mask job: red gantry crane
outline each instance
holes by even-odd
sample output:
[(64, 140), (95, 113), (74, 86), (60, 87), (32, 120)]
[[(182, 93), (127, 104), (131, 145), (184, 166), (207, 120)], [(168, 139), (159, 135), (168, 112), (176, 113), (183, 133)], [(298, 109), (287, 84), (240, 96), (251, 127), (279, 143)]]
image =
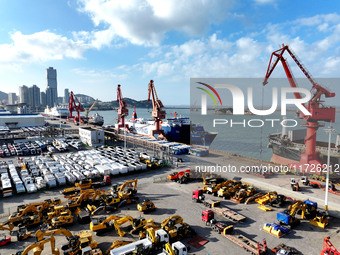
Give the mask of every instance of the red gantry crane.
[[(336, 93), (332, 93), (314, 81), (309, 73), (289, 48), (288, 45), (283, 44), (282, 48), (272, 53), (266, 75), (262, 85), (267, 85), (269, 77), (280, 60), (282, 64), (291, 87), (296, 88), (297, 86), (291, 71), (283, 55), (286, 50), (302, 71), (312, 85), (311, 93), (312, 97), (307, 106), (304, 107), (312, 114), (310, 115), (304, 115), (302, 112), (299, 117), (307, 122), (303, 125), (307, 127), (307, 133), (305, 139), (305, 152), (301, 153), (300, 162), (290, 164), (290, 166), (294, 165), (297, 169), (308, 172), (310, 167), (316, 169), (317, 165), (321, 164), (319, 160), (319, 152), (316, 151), (316, 136), (318, 128), (322, 126), (318, 121), (331, 122), (335, 121), (335, 107), (325, 107), (321, 98), (323, 94), (327, 98), (334, 97)], [(302, 98), (301, 93), (294, 93), (295, 98), (300, 99)]]
[(152, 136), (157, 135), (161, 135), (159, 136), (164, 137), (164, 131), (160, 129), (160, 126), (161, 120), (166, 118), (166, 112), (163, 110), (161, 109), (164, 107), (161, 101), (161, 100), (158, 99), (153, 80), (150, 80), (149, 84), (148, 85), (148, 101), (150, 101), (150, 96), (152, 96), (152, 102), (153, 108), (152, 113), (152, 117), (154, 117), (155, 123), (155, 130), (152, 131)]
[(125, 117), (128, 116), (129, 113), (126, 102), (125, 101), (123, 98), (123, 97), (120, 86), (122, 85), (118, 84), (117, 89), (117, 101), (119, 102), (118, 117), (118, 129), (120, 128), (124, 128), (128, 129), (128, 125), (126, 124), (125, 123)]
[[(84, 108), (82, 104), (79, 101), (72, 91), (70, 93), (69, 100), (69, 104), (68, 108), (69, 112), (68, 120), (72, 120), (76, 123), (80, 121), (83, 122), (83, 120), (80, 116), (80, 112), (84, 112)], [(77, 113), (77, 116), (73, 116), (72, 113), (74, 111), (78, 112)]]

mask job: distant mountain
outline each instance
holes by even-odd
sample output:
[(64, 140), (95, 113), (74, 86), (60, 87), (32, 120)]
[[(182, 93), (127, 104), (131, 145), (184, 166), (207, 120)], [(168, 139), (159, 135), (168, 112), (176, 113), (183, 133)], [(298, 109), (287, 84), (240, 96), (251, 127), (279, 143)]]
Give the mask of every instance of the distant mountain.
[(75, 94), (75, 95), (80, 102), (82, 103), (86, 103), (90, 104), (94, 102), (96, 100), (92, 97), (87, 95), (81, 94)]
[(4, 100), (8, 100), (8, 94), (0, 91), (0, 101)]
[[(152, 102), (148, 102), (147, 100), (143, 100), (139, 101), (129, 98), (124, 98), (128, 108), (136, 107), (139, 108), (152, 108)], [(110, 110), (119, 108), (119, 105), (118, 101), (112, 101), (108, 102), (99, 102), (94, 106), (93, 110)]]

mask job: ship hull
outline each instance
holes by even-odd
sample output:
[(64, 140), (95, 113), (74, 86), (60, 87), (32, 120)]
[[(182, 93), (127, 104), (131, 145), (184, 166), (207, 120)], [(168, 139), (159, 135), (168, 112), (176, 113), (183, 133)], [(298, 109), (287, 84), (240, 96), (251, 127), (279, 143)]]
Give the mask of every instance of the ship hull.
[[(301, 154), (304, 148), (302, 144), (291, 143), (289, 146), (277, 136), (270, 136), (269, 143), (268, 147), (272, 149), (273, 153), (271, 158), (271, 162), (284, 165), (294, 164), (300, 162)], [(327, 148), (322, 148), (317, 148), (317, 152), (320, 149), (320, 153), (319, 160), (321, 164), (327, 164)], [(333, 150), (330, 157), (330, 161), (332, 165), (339, 164), (340, 162), (340, 153)]]

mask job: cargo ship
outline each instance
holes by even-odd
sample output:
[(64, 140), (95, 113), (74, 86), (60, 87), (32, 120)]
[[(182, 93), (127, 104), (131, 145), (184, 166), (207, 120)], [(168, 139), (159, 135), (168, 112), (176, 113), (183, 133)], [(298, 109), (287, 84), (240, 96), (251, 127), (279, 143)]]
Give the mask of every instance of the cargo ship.
[(61, 106), (53, 107), (51, 108), (47, 106), (45, 110), (44, 111), (43, 115), (48, 117), (63, 118), (67, 118), (69, 115), (69, 111), (67, 107), (65, 106)]
[[(299, 129), (295, 130), (289, 130), (287, 134), (283, 132), (269, 135), (269, 141), (268, 148), (272, 148), (273, 154), (271, 158), (271, 162), (280, 164), (287, 165), (294, 163), (298, 163), (300, 160), (301, 152), (302, 154), (305, 150), (304, 138), (306, 137), (306, 129)], [(331, 143), (331, 148), (330, 159), (331, 165), (340, 164), (340, 135), (337, 135), (336, 139), (336, 143)], [(319, 152), (320, 162), (323, 164), (327, 164), (328, 144), (327, 142), (316, 141), (316, 151)]]
[[(190, 118), (186, 117), (176, 117), (163, 120), (161, 125), (161, 129), (164, 130), (165, 136), (168, 141), (177, 142), (188, 144), (197, 145), (207, 147), (209, 147), (215, 138), (217, 133), (205, 131), (203, 126), (196, 124), (191, 124)], [(155, 128), (155, 124), (154, 120), (150, 120), (142, 118), (138, 118), (136, 119), (127, 121), (126, 123), (131, 131), (132, 132), (138, 134), (147, 136), (151, 136), (152, 132)]]
[(103, 116), (102, 116), (97, 113), (96, 112), (93, 116), (89, 117), (88, 122), (88, 123), (93, 125), (102, 126), (104, 124), (104, 120)]

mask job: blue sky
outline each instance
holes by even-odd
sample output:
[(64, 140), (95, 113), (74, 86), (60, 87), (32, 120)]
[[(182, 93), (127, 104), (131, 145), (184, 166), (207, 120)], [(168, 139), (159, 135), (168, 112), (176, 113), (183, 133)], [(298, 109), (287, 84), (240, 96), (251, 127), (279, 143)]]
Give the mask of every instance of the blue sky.
[[(214, 77), (261, 78), (265, 75), (271, 52), (280, 48), (281, 43), (288, 44), (299, 57), (314, 77), (339, 77), (340, 55), (340, 7), (340, 1), (328, 1), (238, 0), (114, 0), (110, 1), (96, 0), (36, 0), (32, 1), (18, 0), (1, 0), (0, 8), (0, 91), (18, 93), (18, 86), (37, 84), (42, 90), (46, 88), (46, 68), (51, 66), (57, 69), (59, 94), (63, 93), (65, 87), (77, 93), (87, 94), (104, 101), (116, 100), (116, 86), (121, 83), (123, 96), (142, 100), (147, 98), (147, 85), (150, 79), (154, 80), (159, 98), (166, 104), (189, 104), (191, 77)], [(290, 61), (293, 72), (296, 77), (303, 77), (301, 71)], [(277, 67), (272, 77), (285, 77), (282, 68)]]

